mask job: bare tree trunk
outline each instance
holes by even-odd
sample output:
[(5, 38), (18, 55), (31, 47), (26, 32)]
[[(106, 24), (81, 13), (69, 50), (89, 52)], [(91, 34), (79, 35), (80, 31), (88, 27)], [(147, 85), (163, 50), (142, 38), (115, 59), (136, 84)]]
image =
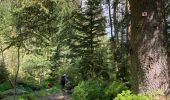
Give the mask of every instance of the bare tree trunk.
[[(111, 48), (113, 57), (114, 57), (114, 53), (115, 51), (114, 52), (115, 46), (114, 45), (114, 41), (113, 28), (113, 24), (111, 11), (112, 7), (111, 9), (111, 4), (110, 0), (107, 0), (109, 9), (109, 14), (110, 28), (111, 39), (112, 47)], [(113, 61), (113, 66), (114, 64), (114, 59)]]
[(115, 45), (117, 49), (118, 45), (119, 39), (118, 36), (118, 22), (117, 15), (118, 9), (117, 11), (118, 5), (118, 0), (115, 0), (113, 4), (113, 12), (114, 26), (115, 40)]
[[(128, 42), (130, 42), (130, 47), (131, 61), (132, 63), (131, 67), (132, 76), (138, 81), (133, 84), (139, 89), (136, 89), (136, 91), (141, 92), (147, 92), (151, 91), (157, 95), (158, 91), (165, 94), (167, 91), (169, 87), (168, 80), (169, 79), (168, 72), (167, 52), (166, 47), (165, 29), (164, 12), (164, 0), (130, 0), (131, 19), (132, 18), (134, 19), (132, 20), (131, 21), (131, 34), (130, 38), (132, 39)], [(143, 12), (148, 12), (144, 14), (142, 15)]]
[(126, 6), (125, 8), (126, 12), (125, 10), (126, 14), (126, 37), (127, 47), (128, 53), (127, 51), (128, 60), (127, 64), (129, 65), (129, 68), (131, 76), (130, 78), (131, 84), (131, 89), (134, 90), (132, 91), (137, 93), (138, 91), (138, 86), (139, 88), (138, 83), (137, 79), (138, 79), (136, 68), (138, 68), (135, 66), (138, 66), (134, 63), (133, 65), (133, 62), (137, 62), (136, 61), (135, 55), (132, 54), (135, 52), (132, 52), (131, 45), (130, 46), (131, 36), (131, 19), (132, 21), (130, 7), (128, 0), (126, 0)]
[(110, 26), (110, 32), (112, 40), (113, 42), (113, 26), (112, 21), (111, 8), (110, 0), (108, 0), (109, 13)]
[(114, 27), (114, 31), (115, 37), (114, 38), (115, 42), (114, 40), (115, 45), (114, 43), (115, 51), (114, 50), (115, 54), (114, 57), (116, 58), (114, 62), (115, 62), (115, 67), (117, 72), (118, 71), (118, 67), (117, 54), (119, 42), (118, 33), (118, 26), (117, 13), (118, 4), (118, 0), (114, 0), (116, 1), (113, 1), (113, 13)]
[(16, 88), (17, 84), (17, 80), (20, 66), (20, 47), (18, 47), (17, 50), (18, 55), (17, 58), (18, 59), (17, 64), (17, 70), (14, 82), (14, 100), (16, 100), (16, 96), (17, 90)]

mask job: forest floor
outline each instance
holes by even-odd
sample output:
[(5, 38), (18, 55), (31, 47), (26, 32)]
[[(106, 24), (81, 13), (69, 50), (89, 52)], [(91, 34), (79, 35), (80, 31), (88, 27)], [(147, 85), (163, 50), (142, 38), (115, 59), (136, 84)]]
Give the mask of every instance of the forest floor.
[(59, 93), (53, 94), (51, 95), (38, 98), (37, 100), (71, 100), (71, 96), (67, 93), (63, 91), (62, 91)]

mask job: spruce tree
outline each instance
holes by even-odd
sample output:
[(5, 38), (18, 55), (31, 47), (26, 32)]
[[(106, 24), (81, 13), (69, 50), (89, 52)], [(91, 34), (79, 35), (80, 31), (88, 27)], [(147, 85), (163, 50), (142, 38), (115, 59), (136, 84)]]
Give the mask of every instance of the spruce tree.
[(102, 66), (102, 63), (103, 61), (101, 53), (98, 52), (98, 49), (101, 47), (102, 43), (102, 39), (104, 39), (105, 31), (105, 21), (103, 16), (102, 15), (102, 11), (99, 0), (88, 0), (86, 3), (86, 4), (85, 8), (81, 8), (75, 15), (74, 22), (74, 28), (78, 31), (74, 37), (75, 41), (74, 40), (73, 52), (74, 54), (78, 54), (76, 55), (81, 58), (81, 62), (80, 67), (82, 75), (83, 78), (85, 79), (94, 78), (99, 72)]

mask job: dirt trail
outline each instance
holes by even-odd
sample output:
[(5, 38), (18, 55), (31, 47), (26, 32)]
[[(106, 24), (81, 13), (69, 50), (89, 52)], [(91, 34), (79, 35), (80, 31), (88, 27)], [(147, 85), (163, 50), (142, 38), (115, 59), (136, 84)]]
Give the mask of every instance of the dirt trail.
[(63, 92), (58, 93), (54, 94), (51, 95), (38, 98), (37, 100), (71, 100), (71, 95), (70, 97), (67, 93)]

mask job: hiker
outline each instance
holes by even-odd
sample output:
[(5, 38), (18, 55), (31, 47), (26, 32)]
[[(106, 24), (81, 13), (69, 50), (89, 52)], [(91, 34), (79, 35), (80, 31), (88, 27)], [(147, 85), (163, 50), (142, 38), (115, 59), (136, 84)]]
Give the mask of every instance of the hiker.
[(49, 89), (53, 87), (54, 86), (50, 83), (48, 83), (48, 87)]
[(60, 83), (62, 87), (63, 90), (65, 86), (65, 85), (68, 80), (67, 79), (66, 75), (65, 73), (62, 77), (61, 75)]

